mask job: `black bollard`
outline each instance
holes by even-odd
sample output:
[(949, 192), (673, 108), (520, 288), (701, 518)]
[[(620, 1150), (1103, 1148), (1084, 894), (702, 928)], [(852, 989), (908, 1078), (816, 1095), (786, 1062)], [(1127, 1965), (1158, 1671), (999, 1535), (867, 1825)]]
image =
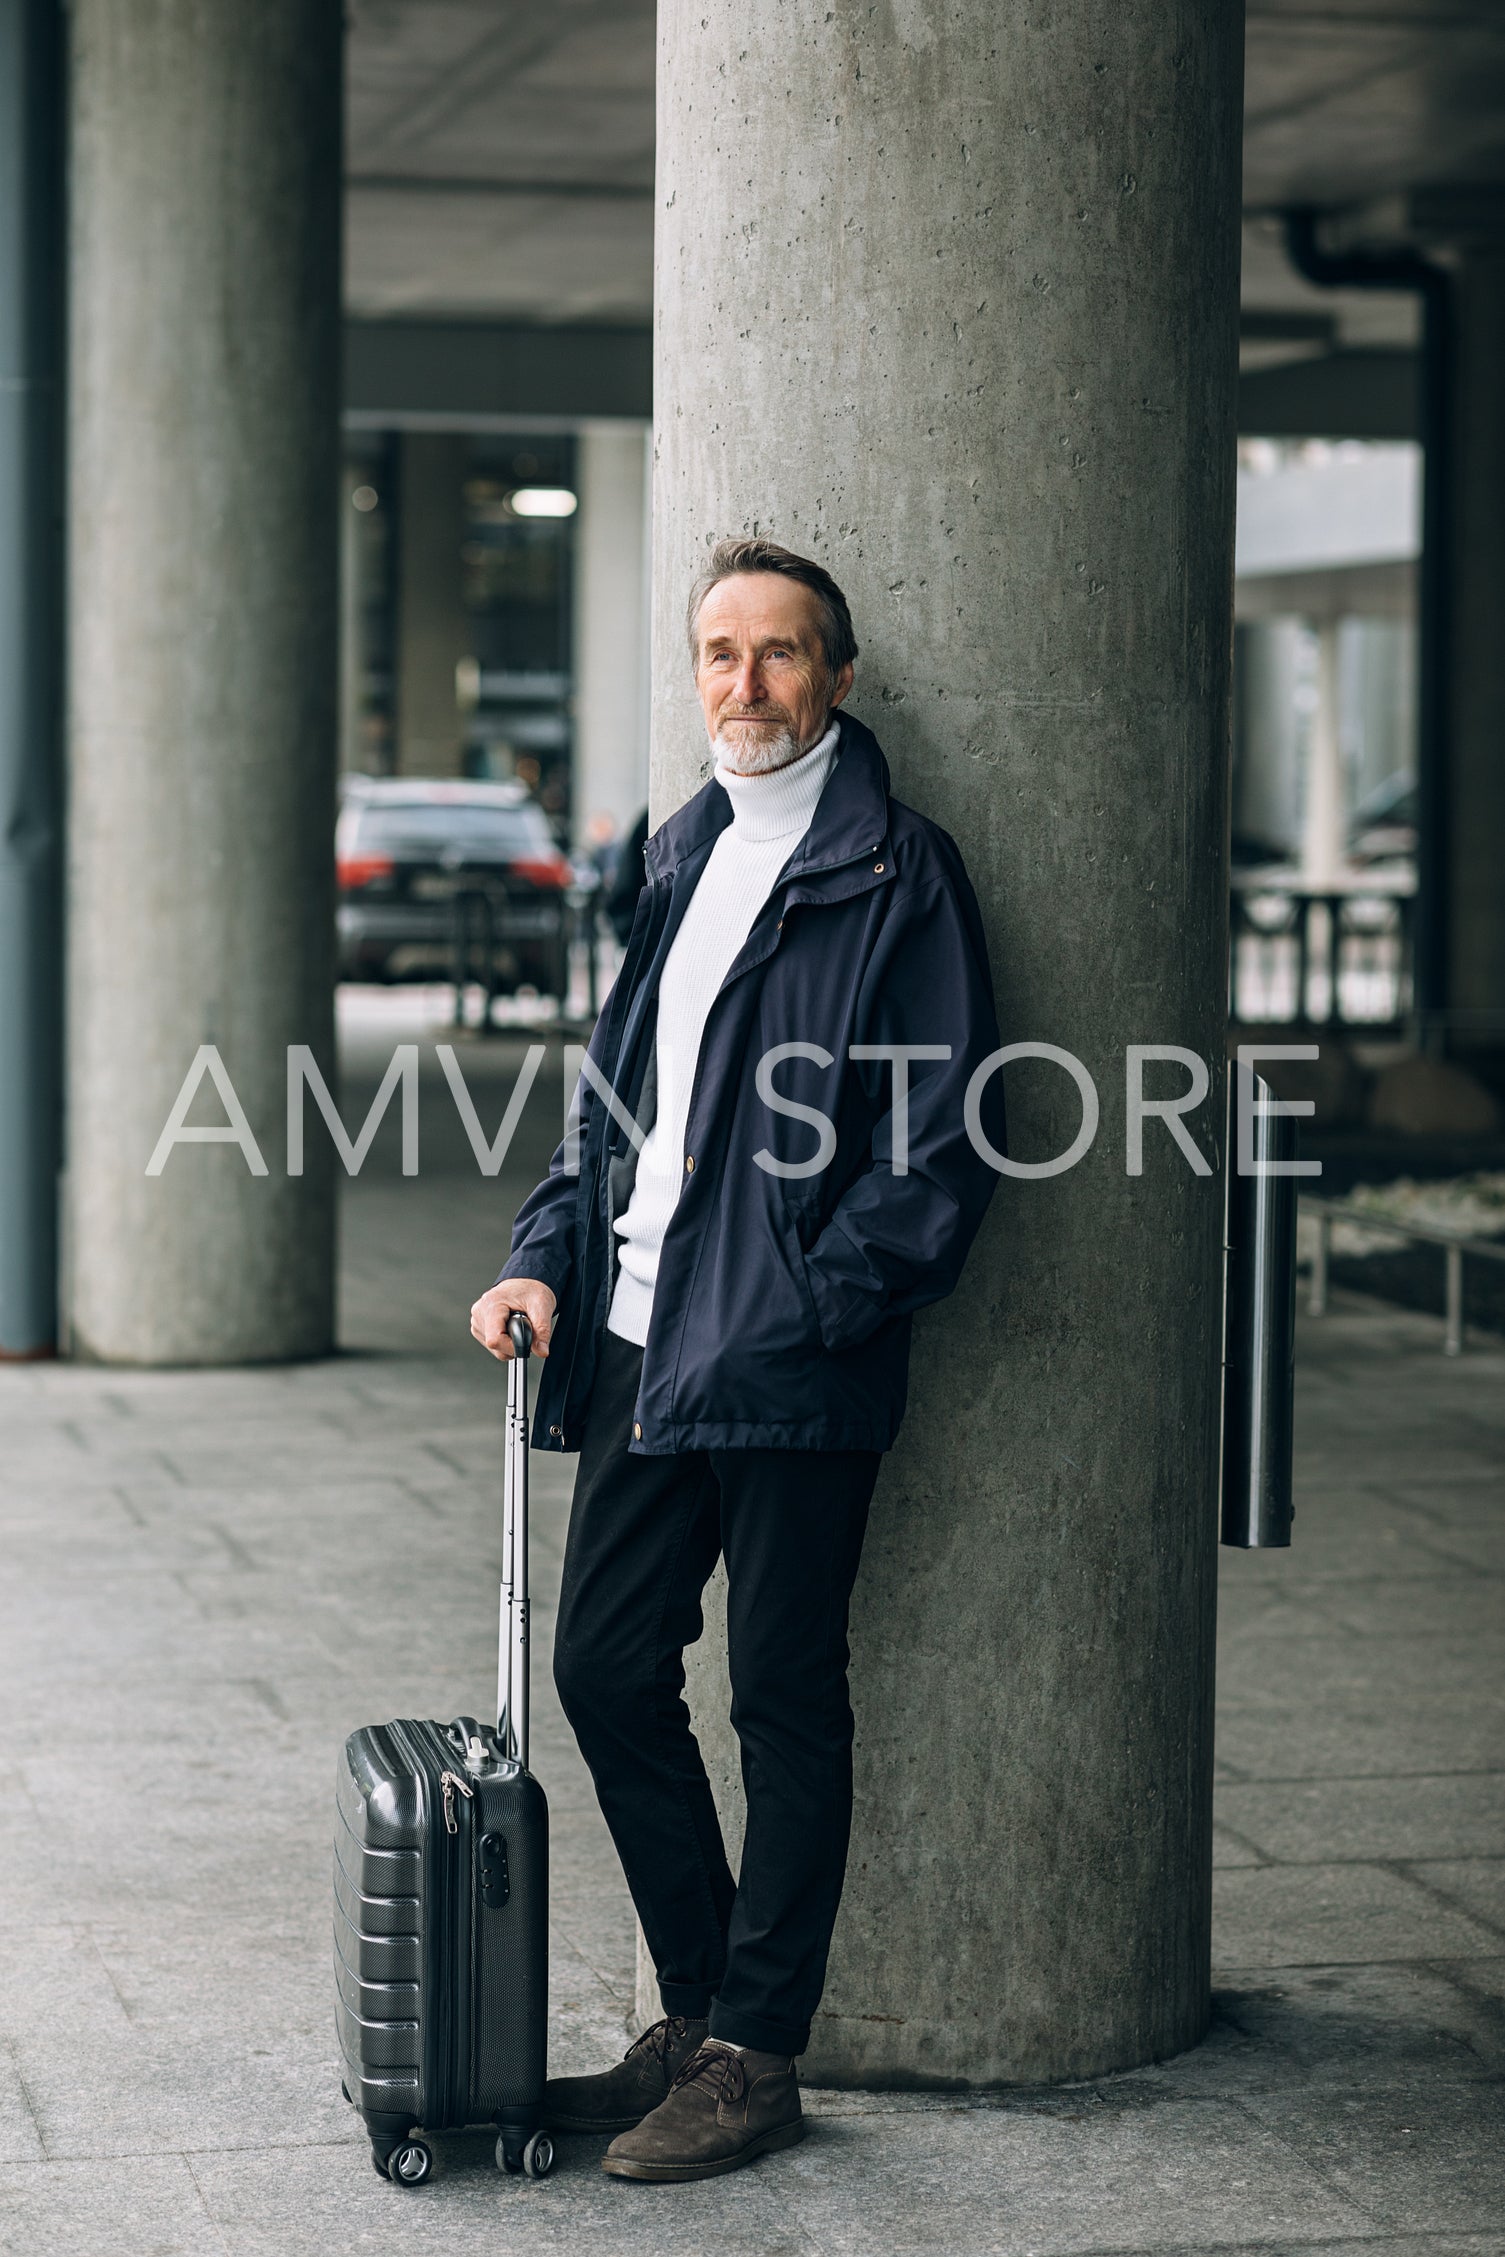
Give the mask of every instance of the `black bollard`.
[[(1293, 1513), (1293, 1404), (1297, 1181), (1293, 1174), (1267, 1172), (1273, 1164), (1294, 1162), (1298, 1143), (1294, 1120), (1265, 1110), (1273, 1094), (1268, 1083), (1255, 1075), (1249, 1138), (1229, 1137), (1221, 1518), (1221, 1542), (1240, 1549), (1289, 1546)], [(1235, 1119), (1239, 1077), (1249, 1074), (1248, 1066), (1234, 1067)], [(1252, 1163), (1251, 1172), (1240, 1172), (1239, 1158)]]

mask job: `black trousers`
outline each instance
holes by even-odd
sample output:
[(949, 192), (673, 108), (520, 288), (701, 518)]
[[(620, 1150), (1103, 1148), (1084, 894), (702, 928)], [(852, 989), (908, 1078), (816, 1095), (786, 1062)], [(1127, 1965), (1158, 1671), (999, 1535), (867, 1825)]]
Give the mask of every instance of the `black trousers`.
[[(652, 1458), (628, 1453), (643, 1351), (607, 1333), (581, 1451), (564, 1565), (554, 1661), (556, 1686), (594, 1780), (656, 1968), (665, 2012), (710, 2018), (712, 2034), (762, 2051), (803, 2052), (820, 1995), (844, 1874), (850, 1825), (852, 1717), (846, 1681), (848, 1608), (881, 1453), (741, 1449)], [(739, 1880), (734, 1882), (684, 1695), (683, 1649), (702, 1633), (701, 1592), (722, 1554), (727, 1564), (729, 1668), (748, 1818)]]

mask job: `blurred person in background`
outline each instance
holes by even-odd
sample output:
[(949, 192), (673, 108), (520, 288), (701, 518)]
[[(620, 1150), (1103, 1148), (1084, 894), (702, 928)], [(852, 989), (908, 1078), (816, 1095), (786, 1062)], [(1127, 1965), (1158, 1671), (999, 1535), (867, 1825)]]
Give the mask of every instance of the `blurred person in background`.
[(605, 902), (605, 911), (619, 945), (625, 949), (630, 936), (635, 914), (646, 876), (644, 858), (648, 835), (648, 812), (646, 806), (636, 819), (621, 845)]

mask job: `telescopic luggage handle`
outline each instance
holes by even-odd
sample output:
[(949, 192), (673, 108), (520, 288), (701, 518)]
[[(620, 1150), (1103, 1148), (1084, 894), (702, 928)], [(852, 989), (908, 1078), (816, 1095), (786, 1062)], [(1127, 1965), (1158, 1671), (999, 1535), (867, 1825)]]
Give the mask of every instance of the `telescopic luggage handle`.
[(526, 1315), (515, 1311), (507, 1322), (514, 1353), (507, 1366), (508, 1388), (504, 1475), (503, 1557), (500, 1596), (497, 1713), (497, 1737), (505, 1754), (526, 1769), (528, 1757), (529, 1717), (528, 1466), (527, 1368), (533, 1341), (533, 1329)]

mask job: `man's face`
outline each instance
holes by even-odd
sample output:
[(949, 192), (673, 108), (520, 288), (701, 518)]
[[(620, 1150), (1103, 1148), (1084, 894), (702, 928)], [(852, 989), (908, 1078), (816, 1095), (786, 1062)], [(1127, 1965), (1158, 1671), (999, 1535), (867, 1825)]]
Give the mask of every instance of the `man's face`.
[(823, 734), (830, 712), (850, 690), (853, 668), (844, 666), (833, 685), (826, 663), (817, 600), (811, 589), (778, 573), (734, 575), (713, 587), (699, 611), (696, 681), (708, 734), (723, 765), (737, 773), (754, 774), (782, 767), (809, 750)]

